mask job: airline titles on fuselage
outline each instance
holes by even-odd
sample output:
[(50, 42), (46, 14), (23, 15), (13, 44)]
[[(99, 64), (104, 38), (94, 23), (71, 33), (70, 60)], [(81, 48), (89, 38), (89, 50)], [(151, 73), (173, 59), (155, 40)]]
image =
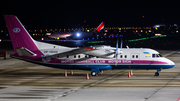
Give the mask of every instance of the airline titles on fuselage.
[(44, 53), (58, 53), (58, 51), (44, 51)]
[(61, 63), (79, 63), (84, 64), (88, 63), (93, 64), (91, 63), (96, 64), (96, 63), (99, 64), (99, 63), (106, 64), (116, 64), (114, 63), (123, 64), (131, 64), (131, 60), (84, 60), (80, 61), (76, 60), (61, 60)]

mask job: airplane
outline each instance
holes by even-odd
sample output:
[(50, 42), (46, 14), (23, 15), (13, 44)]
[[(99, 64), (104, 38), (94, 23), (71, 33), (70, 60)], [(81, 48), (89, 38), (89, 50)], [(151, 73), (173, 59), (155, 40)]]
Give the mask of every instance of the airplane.
[(55, 32), (48, 36), (48, 37), (56, 39), (58, 38), (59, 39), (71, 40), (75, 39), (79, 39), (92, 37), (96, 37), (98, 35), (105, 35), (99, 32), (104, 28), (105, 24), (105, 22), (101, 22), (99, 26), (97, 27), (95, 31), (89, 32)]
[(159, 72), (163, 69), (167, 69), (171, 68), (175, 66), (175, 63), (170, 60), (166, 58), (161, 56), (158, 52), (152, 49), (146, 48), (122, 48), (122, 40), (121, 42), (121, 46), (119, 49), (118, 46), (119, 40), (117, 40), (116, 47), (112, 47), (103, 45), (99, 46), (92, 46), (80, 48), (73, 48), (57, 45), (36, 41), (32, 38), (28, 32), (19, 20), (15, 15), (4, 15), (5, 20), (11, 40), (13, 46), (14, 52), (11, 56), (13, 58), (19, 59), (33, 63), (47, 66), (57, 68), (75, 70), (73, 69), (91, 70), (91, 75), (94, 76), (98, 75), (101, 71), (105, 70), (122, 69), (128, 69), (132, 70), (136, 69), (143, 70), (157, 70), (157, 72), (155, 72), (155, 76), (159, 76)]

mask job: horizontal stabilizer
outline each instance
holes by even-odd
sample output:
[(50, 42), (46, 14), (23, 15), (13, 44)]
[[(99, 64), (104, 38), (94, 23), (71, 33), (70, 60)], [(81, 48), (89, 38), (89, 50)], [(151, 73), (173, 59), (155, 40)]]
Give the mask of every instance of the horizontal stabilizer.
[(36, 54), (35, 54), (26, 48), (22, 47), (18, 48), (16, 48), (16, 50), (19, 56), (30, 56), (28, 57), (36, 56)]

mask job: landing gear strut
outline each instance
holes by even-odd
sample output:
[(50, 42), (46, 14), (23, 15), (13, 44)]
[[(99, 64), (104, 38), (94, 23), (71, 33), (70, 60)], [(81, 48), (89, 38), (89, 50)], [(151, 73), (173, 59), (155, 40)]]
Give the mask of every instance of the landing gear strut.
[(157, 69), (157, 73), (156, 71), (154, 76), (160, 76), (159, 73), (161, 70), (162, 69)]

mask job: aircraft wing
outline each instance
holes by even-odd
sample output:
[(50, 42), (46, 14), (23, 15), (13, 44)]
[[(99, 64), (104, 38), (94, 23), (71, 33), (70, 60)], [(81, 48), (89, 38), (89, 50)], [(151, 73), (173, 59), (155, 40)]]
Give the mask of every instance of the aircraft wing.
[[(88, 47), (86, 48), (76, 49), (66, 52), (56, 54), (52, 55), (52, 57), (56, 57), (57, 55), (58, 58), (62, 58), (68, 56), (70, 56), (78, 54), (82, 54), (89, 55), (89, 57), (87, 58), (83, 58), (85, 59), (81, 58), (84, 60), (87, 59), (94, 57), (102, 58), (106, 58), (110, 59), (113, 57), (107, 57), (116, 53), (115, 52), (115, 51), (105, 54), (101, 55), (97, 54), (93, 54), (96, 52), (94, 51), (99, 50), (101, 49), (96, 49), (93, 47)], [(94, 52), (92, 52), (93, 50)]]
[(97, 50), (93, 48), (95, 47), (88, 47), (86, 48), (75, 49), (70, 51), (65, 52), (52, 55), (51, 54), (52, 57), (57, 56), (60, 58), (67, 57), (65, 56), (70, 56), (78, 54), (86, 54), (84, 53), (92, 51)]
[[(101, 55), (92, 54), (88, 54), (86, 55), (91, 55), (93, 57), (103, 58), (112, 59), (112, 57), (108, 57), (114, 54), (116, 53), (114, 52), (110, 52), (112, 53), (109, 53)], [(85, 52), (85, 54), (86, 54), (86, 53)]]

